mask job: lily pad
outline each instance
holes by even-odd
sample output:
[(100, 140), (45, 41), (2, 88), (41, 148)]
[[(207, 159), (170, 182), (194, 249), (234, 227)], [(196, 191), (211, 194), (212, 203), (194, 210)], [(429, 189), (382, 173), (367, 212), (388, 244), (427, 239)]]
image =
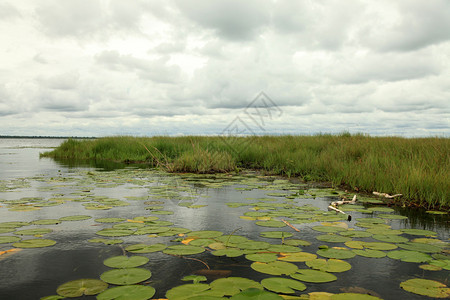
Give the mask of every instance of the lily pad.
[(36, 248), (47, 247), (52, 246), (56, 244), (56, 241), (48, 239), (26, 239), (28, 240), (24, 240), (11, 244), (15, 247), (20, 248)]
[(358, 293), (341, 293), (332, 295), (328, 298), (326, 299), (333, 300), (382, 300), (381, 298), (374, 296), (366, 294)]
[(140, 268), (127, 268), (123, 269), (115, 269), (107, 271), (101, 274), (100, 278), (104, 281), (111, 284), (120, 285), (132, 285), (146, 280), (151, 277), (151, 273), (149, 270)]
[(445, 298), (450, 297), (450, 289), (444, 284), (437, 281), (430, 280), (424, 279), (417, 278), (413, 279), (410, 279), (400, 283), (400, 287), (409, 292), (425, 296), (437, 298)]
[(326, 272), (343, 272), (351, 269), (351, 265), (349, 263), (342, 260), (334, 259), (328, 259), (330, 260), (322, 259), (314, 259), (316, 260), (311, 260), (306, 262), (306, 265), (311, 268), (314, 269)]
[(255, 262), (251, 264), (251, 268), (259, 272), (272, 275), (289, 275), (295, 273), (298, 269), (298, 267), (294, 264), (288, 262), (278, 261), (274, 261), (276, 262), (263, 263), (259, 262)]
[(355, 249), (353, 250), (352, 250), (355, 254), (366, 257), (375, 258), (382, 258), (386, 256), (386, 253), (382, 251), (369, 249), (362, 249), (364, 250), (359, 249)]
[(316, 253), (321, 256), (328, 258), (343, 259), (347, 259), (352, 258), (357, 255), (353, 252), (349, 250), (345, 249), (339, 249), (329, 248), (327, 249), (319, 249)]
[(349, 230), (345, 231), (339, 232), (339, 234), (346, 237), (355, 238), (362, 238), (371, 237), (372, 235), (372, 233), (366, 231), (358, 230)]
[(20, 241), (21, 239), (20, 237), (12, 236), (0, 236), (0, 244), (7, 243), (11, 243)]
[(408, 241), (408, 239), (404, 237), (396, 235), (384, 235), (376, 234), (372, 236), (372, 238), (383, 242), (392, 243), (403, 243)]
[(95, 295), (107, 289), (108, 284), (100, 280), (96, 279), (79, 279), (77, 280), (70, 281), (60, 285), (57, 289), (57, 294), (66, 297), (80, 297), (84, 295)]
[(417, 263), (428, 262), (432, 260), (432, 257), (429, 255), (421, 252), (406, 250), (395, 250), (387, 253), (388, 258), (397, 259), (406, 262), (415, 262)]
[(53, 231), (52, 229), (48, 228), (36, 228), (34, 229), (28, 229), (16, 231), (15, 230), (14, 234), (21, 235), (40, 235), (47, 234)]
[(189, 255), (201, 253), (205, 251), (206, 250), (202, 247), (198, 246), (184, 245), (173, 245), (175, 246), (170, 246), (164, 250), (163, 249), (163, 253), (167, 254), (176, 255)]
[(61, 220), (57, 219), (42, 219), (40, 220), (36, 220), (31, 222), (32, 224), (37, 225), (55, 225), (61, 223)]
[(267, 289), (274, 292), (278, 293), (282, 293), (289, 294), (295, 293), (295, 290), (302, 291), (306, 289), (306, 286), (301, 282), (296, 280), (285, 278), (276, 277), (272, 277), (270, 278), (266, 278), (261, 281), (262, 286)]
[(365, 242), (363, 243), (364, 247), (375, 250), (392, 250), (397, 248), (397, 245), (389, 243), (381, 242)]
[(216, 256), (236, 257), (240, 256), (244, 254), (244, 251), (240, 249), (236, 248), (229, 248), (225, 249), (221, 249), (214, 251), (213, 251), (210, 253)]
[(313, 230), (321, 232), (330, 233), (334, 233), (344, 231), (348, 230), (347, 229), (342, 227), (336, 226), (329, 226), (319, 225), (321, 226), (316, 226), (312, 227)]
[(120, 286), (111, 288), (104, 291), (97, 296), (97, 300), (112, 300), (116, 299), (118, 300), (122, 299), (145, 300), (150, 299), (156, 292), (154, 288), (150, 286), (136, 285), (128, 285), (124, 286)]
[(437, 233), (433, 231), (420, 229), (402, 229), (401, 231), (404, 233), (412, 235), (418, 235), (429, 236), (433, 236), (437, 235)]
[(269, 248), (271, 245), (270, 243), (259, 241), (253, 241), (249, 240), (249, 241), (239, 244), (238, 247), (242, 249), (253, 250), (261, 250)]
[(260, 283), (256, 282), (256, 281), (245, 278), (239, 277), (229, 277), (227, 278), (221, 278), (211, 282), (210, 286), (212, 291), (217, 291), (223, 295), (230, 296), (234, 295), (242, 291), (250, 288), (254, 288), (262, 290), (263, 288)]
[(256, 253), (252, 254), (248, 254), (244, 257), (247, 259), (252, 261), (261, 262), (272, 262), (277, 260), (278, 256), (274, 253)]
[(157, 244), (150, 245), (146, 244), (137, 244), (131, 245), (125, 248), (126, 251), (134, 253), (151, 253), (161, 251), (167, 248), (167, 245), (159, 243)]
[(279, 231), (266, 231), (260, 233), (260, 236), (268, 238), (278, 238), (276, 239), (292, 237), (293, 235), (293, 234), (289, 232)]
[(86, 215), (75, 215), (71, 216), (62, 217), (58, 220), (63, 221), (78, 221), (90, 219), (93, 217)]
[(298, 252), (294, 253), (282, 253), (282, 256), (279, 257), (278, 260), (290, 262), (304, 262), (316, 259), (317, 257), (317, 255), (311, 253), (303, 252)]
[(197, 283), (193, 284), (187, 284), (178, 286), (171, 289), (166, 292), (166, 297), (171, 300), (181, 300), (188, 299), (195, 296), (200, 296), (204, 295), (205, 291), (209, 290), (210, 288), (209, 284)]
[(299, 239), (288, 239), (283, 241), (285, 245), (298, 246), (310, 246), (311, 244), (311, 242)]
[(349, 241), (351, 241), (351, 238), (343, 236), (341, 236), (333, 234), (325, 234), (327, 235), (322, 235), (316, 236), (316, 239), (321, 241), (328, 242), (337, 243), (341, 243)]
[(145, 264), (150, 260), (146, 257), (142, 256), (133, 256), (129, 257), (122, 255), (121, 256), (117, 256), (109, 258), (105, 260), (104, 259), (104, 264), (109, 267), (114, 268), (132, 268), (140, 266)]
[(266, 227), (270, 227), (279, 228), (287, 226), (284, 222), (280, 221), (273, 220), (269, 220), (267, 221), (261, 221), (255, 222), (256, 225)]
[(276, 294), (266, 291), (252, 288), (241, 292), (241, 293), (237, 294), (230, 298), (230, 300), (281, 300), (285, 299)]
[(329, 282), (337, 280), (337, 277), (333, 274), (322, 271), (317, 270), (305, 269), (300, 269), (295, 273), (290, 275), (292, 278), (306, 282), (319, 283)]
[(101, 218), (95, 219), (96, 222), (103, 223), (117, 223), (125, 221), (127, 219), (123, 218), (112, 217), (110, 218)]
[(430, 253), (438, 253), (442, 251), (442, 248), (440, 247), (429, 244), (412, 242), (405, 242), (407, 243), (398, 244), (399, 247), (408, 250), (417, 251), (421, 252)]

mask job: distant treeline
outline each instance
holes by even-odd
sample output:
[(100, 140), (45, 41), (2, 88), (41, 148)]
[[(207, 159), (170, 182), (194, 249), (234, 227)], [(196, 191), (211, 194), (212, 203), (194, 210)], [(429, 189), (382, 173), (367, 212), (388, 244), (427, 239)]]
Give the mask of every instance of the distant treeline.
[(243, 169), (256, 169), (266, 173), (301, 178), (306, 181), (326, 181), (338, 186), (371, 193), (374, 191), (392, 194), (404, 194), (399, 200), (401, 205), (418, 205), (429, 209), (434, 208), (444, 209), (450, 207), (450, 139), (433, 137), (427, 138), (375, 137), (360, 134), (352, 135), (346, 133), (338, 135), (323, 134), (312, 136), (255, 136), (241, 137), (231, 136), (225, 137), (217, 136), (213, 137), (197, 136), (171, 137), (164, 136), (146, 137), (117, 136), (100, 138), (93, 140), (81, 140), (69, 139), (52, 152), (44, 153), (44, 156), (59, 158), (107, 160), (126, 162), (141, 162), (173, 172), (209, 173), (214, 172), (234, 172)]
[(6, 135), (0, 135), (0, 139), (2, 138), (6, 138), (13, 139), (11, 138), (30, 139), (70, 139), (68, 138), (75, 139), (95, 139), (98, 137), (87, 137), (69, 136), (24, 136)]

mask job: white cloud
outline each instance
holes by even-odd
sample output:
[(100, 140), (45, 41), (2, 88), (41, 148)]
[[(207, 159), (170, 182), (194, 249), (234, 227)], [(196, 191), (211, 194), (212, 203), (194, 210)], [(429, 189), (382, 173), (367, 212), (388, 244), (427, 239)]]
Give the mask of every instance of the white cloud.
[[(450, 12), (448, 0), (436, 0), (425, 2), (416, 0), (384, 1), (351, 0), (344, 3), (336, 0), (308, 1), (269, 0), (265, 1), (138, 0), (127, 3), (120, 0), (24, 0), (0, 3), (0, 84), (0, 134), (49, 135), (166, 134), (220, 134), (237, 116), (258, 133), (273, 133), (308, 134), (320, 132), (338, 132), (344, 130), (386, 135), (449, 135), (450, 61)], [(243, 111), (261, 91), (265, 91), (282, 112), (282, 116), (268, 120), (261, 129)]]

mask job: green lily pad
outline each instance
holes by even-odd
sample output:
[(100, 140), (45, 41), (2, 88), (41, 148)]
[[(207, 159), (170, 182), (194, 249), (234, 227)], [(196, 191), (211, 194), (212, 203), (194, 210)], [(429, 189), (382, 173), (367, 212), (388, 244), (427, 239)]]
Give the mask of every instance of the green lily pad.
[(112, 237), (115, 237), (126, 236), (134, 234), (134, 231), (129, 229), (121, 229), (107, 228), (96, 232), (97, 235)]
[(349, 250), (345, 249), (339, 249), (329, 248), (327, 249), (319, 249), (316, 253), (321, 256), (328, 258), (343, 259), (347, 259), (352, 258), (357, 255), (353, 252)]
[(221, 249), (214, 251), (213, 251), (210, 253), (216, 256), (236, 257), (240, 256), (244, 254), (244, 251), (240, 249), (236, 248), (229, 248), (225, 249)]
[(239, 244), (238, 247), (242, 249), (251, 250), (263, 250), (268, 248), (272, 245), (270, 243), (259, 241), (253, 241), (249, 240), (249, 241)]
[(283, 256), (279, 257), (278, 260), (290, 262), (304, 262), (316, 259), (317, 257), (317, 255), (311, 253), (303, 252), (298, 252), (294, 253), (283, 253)]
[(60, 285), (57, 289), (57, 294), (66, 297), (80, 297), (84, 295), (95, 295), (107, 289), (108, 284), (100, 280), (96, 279), (79, 279), (77, 280), (70, 281)]
[(333, 233), (345, 231), (348, 229), (342, 227), (336, 226), (329, 226), (319, 225), (321, 226), (316, 226), (312, 227), (313, 230), (321, 232), (329, 233)]
[(167, 248), (167, 245), (159, 243), (151, 245), (145, 244), (137, 244), (131, 245), (125, 248), (126, 251), (134, 253), (150, 253), (162, 251)]
[(248, 254), (244, 257), (247, 259), (252, 261), (261, 262), (272, 262), (277, 260), (278, 256), (274, 253), (256, 253), (252, 254)]
[(171, 229), (169, 227), (151, 226), (145, 226), (145, 227), (137, 229), (134, 233), (134, 235), (138, 235), (153, 234), (158, 234), (162, 233), (167, 232)]
[(164, 237), (165, 236), (172, 236), (180, 234), (184, 234), (190, 232), (191, 230), (186, 228), (176, 227), (170, 227), (168, 231), (166, 231), (158, 233), (158, 236)]
[(123, 269), (115, 269), (107, 271), (101, 274), (100, 278), (104, 281), (111, 284), (120, 285), (132, 285), (146, 280), (151, 277), (151, 273), (149, 270), (140, 268), (127, 268)]
[(337, 280), (337, 277), (333, 274), (322, 271), (317, 270), (305, 269), (300, 269), (295, 273), (290, 275), (292, 278), (306, 282), (319, 283), (329, 282)]
[(189, 276), (185, 276), (180, 280), (185, 281), (193, 281), (194, 284), (203, 281), (207, 281), (207, 278), (205, 276), (197, 275), (187, 275)]
[(364, 250), (359, 249), (355, 249), (353, 250), (352, 250), (355, 254), (366, 257), (375, 258), (382, 258), (386, 256), (386, 253), (382, 251), (369, 249), (362, 249)]
[(245, 237), (237, 235), (224, 235), (215, 238), (216, 240), (225, 244), (225, 245), (230, 244), (236, 244), (243, 243), (249, 241), (249, 239)]
[(375, 206), (377, 207), (372, 207), (366, 208), (370, 211), (375, 212), (386, 212), (386, 213), (390, 212), (394, 212), (394, 209), (386, 207), (379, 207)]
[(223, 295), (230, 296), (234, 295), (242, 291), (250, 288), (254, 288), (262, 290), (263, 288), (260, 283), (256, 282), (256, 281), (245, 278), (239, 277), (229, 277), (227, 278), (221, 278), (211, 282), (210, 286), (212, 291), (217, 291)]
[(437, 281), (430, 280), (424, 279), (417, 278), (413, 279), (410, 279), (400, 283), (400, 287), (409, 292), (425, 296), (437, 298), (445, 298), (450, 297), (450, 289), (444, 284)]
[(273, 220), (269, 220), (267, 221), (261, 221), (255, 222), (256, 225), (266, 227), (270, 227), (279, 228), (287, 226), (284, 222), (280, 221)]
[(146, 226), (142, 223), (124, 222), (126, 223), (121, 223), (113, 225), (112, 228), (115, 229), (128, 229), (135, 230), (143, 227)]
[(28, 229), (16, 231), (15, 230), (14, 234), (21, 235), (40, 235), (47, 234), (53, 231), (52, 229), (48, 228), (36, 228), (34, 229)]
[(389, 243), (381, 242), (365, 242), (364, 241), (363, 246), (369, 249), (378, 250), (393, 250), (397, 248), (397, 245)]
[(396, 259), (406, 262), (415, 262), (417, 263), (428, 262), (432, 260), (432, 257), (429, 255), (421, 252), (406, 250), (393, 250), (395, 251), (388, 252), (387, 255), (389, 258)]
[(396, 235), (384, 235), (376, 234), (372, 236), (372, 238), (383, 242), (392, 243), (403, 243), (408, 241), (408, 239), (404, 237)]
[(311, 268), (314, 269), (326, 272), (343, 272), (351, 269), (351, 265), (347, 262), (346, 262), (342, 260), (334, 259), (325, 260), (327, 259), (316, 259), (314, 260), (306, 261), (306, 265)]
[(265, 263), (259, 262), (255, 262), (251, 264), (251, 268), (259, 272), (272, 275), (289, 275), (295, 273), (298, 269), (298, 267), (294, 264), (287, 262), (280, 261), (276, 261), (274, 262)]
[(273, 277), (269, 277), (271, 278), (266, 278), (261, 281), (262, 286), (267, 289), (274, 292), (279, 293), (290, 294), (295, 293), (295, 290), (302, 291), (306, 289), (306, 286), (301, 282), (296, 280), (285, 278)]
[(171, 300), (181, 300), (188, 299), (195, 296), (205, 296), (205, 291), (207, 292), (210, 288), (209, 284), (197, 283), (193, 284), (187, 284), (178, 286), (171, 289), (166, 292), (166, 297)]
[(146, 257), (142, 256), (133, 256), (129, 257), (122, 255), (121, 256), (117, 256), (109, 258), (105, 260), (104, 259), (104, 264), (109, 267), (114, 268), (132, 268), (140, 266), (145, 264), (150, 260)]
[(20, 237), (12, 236), (0, 236), (0, 244), (7, 243), (11, 243), (20, 241), (21, 239)]
[(378, 226), (376, 227), (367, 229), (367, 232), (369, 232), (375, 235), (399, 235), (403, 233), (401, 230), (394, 230), (389, 228), (385, 228)]
[(136, 285), (128, 285), (124, 286), (120, 286), (111, 288), (104, 291), (97, 296), (97, 300), (112, 300), (116, 299), (118, 300), (122, 299), (145, 300), (150, 299), (156, 292), (154, 288), (150, 286)]
[(159, 219), (159, 217), (151, 216), (139, 216), (132, 219), (136, 221), (150, 222), (155, 221)]
[(36, 248), (47, 247), (52, 246), (56, 244), (56, 241), (48, 239), (27, 239), (29, 240), (24, 240), (11, 244), (15, 247), (20, 248)]
[(86, 215), (75, 215), (71, 216), (62, 217), (58, 220), (63, 221), (78, 221), (90, 219), (93, 217)]
[(266, 231), (260, 233), (260, 236), (268, 238), (277, 238), (277, 239), (281, 238), (285, 238), (292, 237), (293, 235), (293, 234), (289, 232), (279, 231)]
[(205, 247), (211, 244), (217, 242), (213, 239), (205, 238), (199, 238), (201, 239), (196, 239), (189, 242), (189, 245), (196, 246), (200, 246)]
[(188, 237), (203, 238), (214, 238), (219, 237), (223, 235), (223, 233), (219, 231), (210, 231), (204, 230), (206, 231), (192, 231), (187, 234)]
[(285, 299), (276, 294), (266, 291), (252, 288), (241, 292), (241, 293), (237, 294), (230, 298), (230, 300), (281, 300)]
[(288, 239), (284, 240), (284, 242), (285, 245), (298, 246), (310, 246), (311, 244), (311, 242), (299, 239)]
[(377, 217), (386, 219), (395, 220), (401, 220), (408, 219), (408, 217), (406, 216), (391, 214), (378, 214)]
[(418, 267), (424, 270), (433, 271), (441, 271), (443, 268), (442, 267), (430, 264), (424, 264), (426, 265), (421, 265)]
[(407, 243), (398, 244), (399, 247), (408, 250), (417, 251), (421, 252), (430, 253), (438, 253), (442, 251), (442, 248), (440, 247), (429, 244), (420, 243), (412, 242), (405, 242)]
[(449, 270), (450, 270), (450, 259), (436, 259), (438, 260), (433, 260), (429, 263), (432, 265), (438, 266), (444, 269)]
[(316, 239), (322, 241), (326, 242), (339, 243), (343, 243), (349, 241), (351, 241), (351, 238), (343, 236), (341, 236), (333, 234), (325, 234), (327, 235), (322, 235), (316, 236)]
[(109, 218), (101, 218), (95, 219), (96, 222), (103, 223), (117, 223), (122, 222), (126, 220), (125, 218), (111, 217)]
[(362, 238), (371, 237), (372, 235), (372, 233), (366, 231), (356, 230), (349, 230), (345, 231), (339, 232), (339, 234), (346, 237), (355, 238)]
[(420, 229), (402, 229), (401, 231), (404, 233), (412, 235), (418, 235), (429, 236), (433, 236), (437, 235), (437, 233), (433, 231)]
[(164, 251), (162, 252), (166, 254), (177, 255), (189, 255), (201, 253), (205, 251), (204, 247), (187, 245), (181, 244), (183, 245), (176, 245), (167, 247)]
[(152, 213), (150, 214), (163, 215), (171, 215), (175, 213), (173, 211), (159, 210), (155, 210), (150, 212)]

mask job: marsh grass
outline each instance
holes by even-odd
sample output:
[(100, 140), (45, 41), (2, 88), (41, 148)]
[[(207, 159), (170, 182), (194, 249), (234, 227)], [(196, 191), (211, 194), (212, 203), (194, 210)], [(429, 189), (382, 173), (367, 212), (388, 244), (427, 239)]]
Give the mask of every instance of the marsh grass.
[(199, 173), (228, 172), (246, 168), (262, 170), (268, 173), (286, 176), (296, 176), (308, 181), (328, 181), (335, 185), (368, 192), (377, 191), (389, 193), (400, 193), (404, 195), (401, 199), (407, 205), (417, 205), (429, 208), (449, 208), (450, 138), (422, 138), (372, 137), (365, 135), (352, 135), (345, 133), (339, 135), (291, 136), (212, 137), (189, 136), (181, 137), (138, 137), (124, 136), (106, 137), (93, 140), (79, 140), (69, 139), (53, 151), (41, 155), (58, 158), (106, 160), (129, 162), (142, 162), (174, 172), (192, 172)]

